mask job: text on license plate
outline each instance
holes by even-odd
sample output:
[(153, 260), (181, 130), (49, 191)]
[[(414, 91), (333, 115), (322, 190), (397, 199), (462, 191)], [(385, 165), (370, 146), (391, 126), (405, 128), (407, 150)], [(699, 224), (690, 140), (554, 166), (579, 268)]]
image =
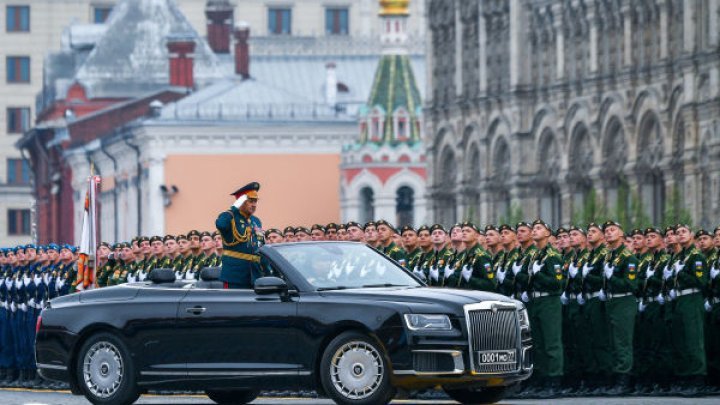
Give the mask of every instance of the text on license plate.
[(516, 359), (516, 350), (501, 350), (497, 351), (478, 351), (477, 354), (479, 364), (502, 364), (515, 363)]

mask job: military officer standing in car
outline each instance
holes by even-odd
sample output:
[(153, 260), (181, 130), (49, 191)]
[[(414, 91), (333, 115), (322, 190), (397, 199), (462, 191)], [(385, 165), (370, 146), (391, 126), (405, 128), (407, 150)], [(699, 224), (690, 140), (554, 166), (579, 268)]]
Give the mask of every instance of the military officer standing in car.
[(236, 198), (235, 203), (228, 210), (221, 213), (216, 220), (216, 226), (223, 239), (223, 246), (222, 269), (219, 279), (224, 282), (225, 288), (252, 288), (255, 279), (261, 276), (260, 257), (257, 253), (262, 239), (262, 223), (254, 214), (257, 208), (260, 183), (252, 182), (231, 194)]

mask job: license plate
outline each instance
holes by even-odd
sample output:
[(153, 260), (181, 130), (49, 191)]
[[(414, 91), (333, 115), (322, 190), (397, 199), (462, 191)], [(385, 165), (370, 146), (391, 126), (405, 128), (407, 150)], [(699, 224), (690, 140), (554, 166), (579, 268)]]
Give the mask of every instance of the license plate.
[(501, 350), (499, 351), (478, 351), (477, 354), (479, 364), (514, 364), (516, 361), (516, 350)]

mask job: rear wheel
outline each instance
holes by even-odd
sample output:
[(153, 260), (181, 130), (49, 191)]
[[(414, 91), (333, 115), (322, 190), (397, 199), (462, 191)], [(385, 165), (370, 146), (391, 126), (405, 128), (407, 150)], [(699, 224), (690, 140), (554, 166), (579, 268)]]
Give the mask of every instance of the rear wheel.
[(131, 404), (139, 398), (140, 393), (136, 384), (135, 370), (127, 348), (123, 341), (118, 337), (109, 333), (99, 333), (86, 340), (79, 352), (76, 364), (76, 377), (80, 388), (85, 397), (93, 404), (100, 405), (118, 404), (120, 405)]
[(258, 397), (259, 393), (258, 391), (248, 390), (233, 390), (231, 391), (206, 391), (207, 396), (216, 403), (222, 405), (242, 405), (250, 403)]
[(386, 404), (394, 397), (395, 390), (390, 383), (390, 368), (380, 345), (368, 336), (357, 332), (346, 332), (334, 338), (326, 348), (321, 361), (320, 368), (322, 386), (327, 395), (338, 404), (349, 405)]
[(463, 404), (492, 404), (500, 401), (506, 396), (507, 387), (486, 387), (484, 388), (476, 388), (454, 389), (444, 388), (444, 391), (453, 399)]

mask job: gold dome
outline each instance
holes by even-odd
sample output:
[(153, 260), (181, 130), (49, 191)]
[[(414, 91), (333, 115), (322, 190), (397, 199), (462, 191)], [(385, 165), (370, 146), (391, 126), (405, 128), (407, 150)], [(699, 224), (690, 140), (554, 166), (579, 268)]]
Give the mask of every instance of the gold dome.
[(380, 9), (379, 16), (408, 16), (409, 12), (408, 8), (410, 0), (380, 0)]

